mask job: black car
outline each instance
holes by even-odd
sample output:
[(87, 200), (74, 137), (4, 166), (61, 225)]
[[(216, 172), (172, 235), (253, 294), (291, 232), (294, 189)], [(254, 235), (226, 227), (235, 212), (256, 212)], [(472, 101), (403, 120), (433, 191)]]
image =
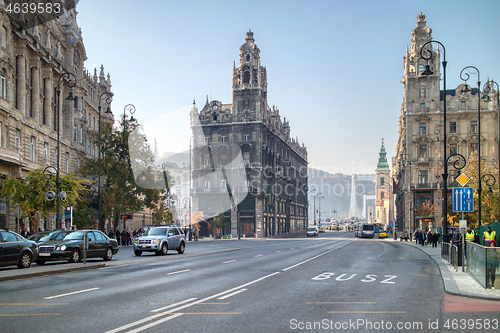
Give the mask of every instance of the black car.
[(111, 239), (106, 235), (100, 231), (96, 230), (78, 230), (66, 235), (63, 240), (53, 240), (44, 242), (39, 245), (39, 256), (35, 263), (39, 264), (43, 264), (47, 261), (66, 260), (73, 263), (78, 262), (83, 258), (84, 240), (84, 235), (87, 235), (88, 241), (88, 246), (86, 252), (86, 258), (102, 258), (107, 261), (112, 259), (112, 256), (118, 252), (118, 245), (116, 239)]
[(36, 260), (38, 256), (37, 246), (35, 242), (27, 240), (18, 234), (13, 232), (0, 229), (0, 266), (5, 266), (16, 265), (20, 268), (27, 268), (31, 266), (32, 261)]
[(42, 237), (37, 240), (33, 239), (29, 239), (36, 241), (38, 245), (40, 245), (45, 242), (54, 240), (58, 240), (62, 241), (65, 237), (67, 235), (70, 233), (74, 232), (74, 230), (55, 230), (57, 231), (48, 232)]
[(50, 231), (38, 231), (40, 232), (36, 232), (30, 235), (29, 236), (27, 239), (32, 241), (39, 242), (40, 239), (50, 234), (52, 232)]

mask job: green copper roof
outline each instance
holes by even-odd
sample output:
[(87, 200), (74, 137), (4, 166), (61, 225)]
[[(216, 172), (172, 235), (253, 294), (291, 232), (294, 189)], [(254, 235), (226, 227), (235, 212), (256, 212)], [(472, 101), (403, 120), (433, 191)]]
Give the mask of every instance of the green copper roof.
[(386, 156), (387, 154), (382, 140), (382, 144), (379, 155), (380, 155), (376, 170), (390, 170), (389, 167)]

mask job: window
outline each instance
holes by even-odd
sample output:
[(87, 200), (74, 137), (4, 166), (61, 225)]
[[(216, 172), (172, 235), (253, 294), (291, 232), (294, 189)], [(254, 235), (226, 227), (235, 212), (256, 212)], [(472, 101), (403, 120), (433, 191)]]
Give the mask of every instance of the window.
[(423, 157), (421, 158), (427, 157), (427, 145), (419, 145), (419, 157)]
[(203, 165), (208, 166), (210, 165), (210, 155), (208, 154), (204, 154)]
[(420, 185), (421, 184), (427, 184), (428, 182), (428, 171), (426, 170), (420, 170), (419, 173), (418, 177)]
[(31, 136), (30, 145), (30, 160), (33, 162), (35, 162), (35, 156), (36, 142), (36, 138), (33, 136)]
[(80, 165), (80, 158), (78, 158), (77, 161), (77, 166), (79, 169)]
[(426, 134), (426, 123), (420, 123), (420, 130), (419, 132), (422, 136), (422, 134)]
[(477, 129), (477, 121), (471, 121), (471, 133), (476, 133)]
[(70, 157), (68, 152), (66, 152), (65, 167), (65, 172), (68, 173), (69, 173), (69, 165)]
[(243, 159), (246, 161), (250, 161), (250, 152), (246, 151), (247, 152), (243, 152)]
[(385, 185), (385, 179), (386, 178), (382, 177), (380, 179), (380, 185), (383, 186)]
[(2, 147), (4, 142), (3, 137), (2, 128), (3, 130), (2, 122), (0, 122), (0, 147)]
[(246, 56), (246, 61), (250, 61), (250, 56), (248, 53)]
[(83, 133), (83, 125), (80, 125), (80, 131), (79, 135), (80, 139), (80, 144), (84, 144)]
[(74, 136), (73, 138), (74, 142), (75, 142), (79, 141), (77, 139), (78, 134), (78, 130), (77, 126), (74, 126)]
[(383, 191), (381, 191), (381, 195), (380, 199), (383, 199), (385, 195), (385, 192)]
[(450, 155), (455, 154), (457, 154), (457, 145), (455, 144), (451, 144), (450, 147)]
[(204, 189), (210, 189), (210, 181), (207, 177), (204, 181)]
[(249, 71), (245, 71), (244, 74), (243, 79), (243, 83), (249, 83), (250, 81), (250, 73)]
[(16, 129), (15, 136), (15, 147), (20, 147), (21, 145), (21, 131), (18, 129)]
[(209, 137), (205, 137), (205, 144), (208, 145), (210, 144), (210, 138)]
[(478, 150), (478, 144), (476, 143), (471, 143), (471, 153)]
[(425, 103), (421, 103), (420, 106), (422, 108), (426, 107), (425, 106)]
[(75, 97), (74, 102), (74, 109), (78, 109), (78, 97)]
[(450, 133), (456, 133), (457, 129), (456, 122), (450, 122)]
[(250, 134), (248, 133), (244, 133), (244, 142), (250, 142)]
[(423, 89), (419, 91), (419, 95), (420, 99), (425, 99), (426, 97), (426, 91), (427, 90)]
[(222, 188), (226, 188), (226, 181), (225, 179), (221, 179), (220, 182), (220, 187)]
[(227, 153), (221, 153), (220, 156), (220, 165), (226, 165), (227, 163)]
[(221, 135), (220, 138), (220, 142), (225, 143), (227, 142), (227, 136), (225, 135)]
[(6, 96), (6, 77), (4, 72), (3, 69), (0, 75), (0, 97), (4, 98), (5, 100)]
[(464, 107), (466, 106), (466, 101), (461, 101), (461, 106)]

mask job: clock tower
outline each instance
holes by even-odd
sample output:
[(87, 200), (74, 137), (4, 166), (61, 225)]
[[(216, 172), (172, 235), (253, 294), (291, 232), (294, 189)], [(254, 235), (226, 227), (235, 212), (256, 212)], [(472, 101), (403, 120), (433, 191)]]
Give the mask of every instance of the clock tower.
[(263, 120), (263, 116), (267, 110), (267, 81), (266, 68), (260, 65), (260, 51), (254, 42), (253, 33), (250, 29), (246, 34), (246, 38), (245, 42), (240, 48), (240, 59), (238, 69), (233, 63), (233, 97), (232, 112), (236, 121), (259, 121)]

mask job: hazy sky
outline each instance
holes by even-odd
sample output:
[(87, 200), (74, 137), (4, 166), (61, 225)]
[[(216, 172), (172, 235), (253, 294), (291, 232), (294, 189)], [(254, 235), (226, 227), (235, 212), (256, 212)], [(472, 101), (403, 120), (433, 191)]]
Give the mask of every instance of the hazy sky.
[(233, 61), (239, 62), (239, 48), (245, 41), (245, 34), (250, 28), (254, 33), (255, 42), (261, 51), (261, 64), (267, 68), (269, 106), (277, 105), (283, 117), (290, 121), (291, 133), (307, 146), (310, 166), (331, 172), (354, 173), (372, 172), (376, 166), (382, 138), (384, 138), (389, 160), (394, 155), (398, 134), (398, 123), (403, 95), (403, 57), (420, 12), (426, 15), (427, 25), (433, 30), (432, 37), (445, 45), (447, 60), (447, 88), (451, 89), (462, 83), (459, 77), (461, 69), (471, 64), (481, 70), (481, 81), (485, 83), (488, 77), (500, 83), (500, 66), (498, 60), (500, 52), (500, 1), (493, 0), (467, 1), (456, 0), (450, 1), (325, 1), (167, 1), (81, 0), (77, 6), (77, 20), (82, 31), (87, 55), (86, 68), (90, 70), (103, 64), (106, 73), (110, 73), (114, 98), (112, 107), (115, 117), (119, 117), (125, 105), (131, 103), (138, 109), (134, 116), (147, 127), (147, 134), (157, 139), (159, 152), (177, 152), (187, 149), (190, 135), (187, 115), (195, 99), (200, 111), (207, 98), (225, 103), (232, 103), (232, 75)]

